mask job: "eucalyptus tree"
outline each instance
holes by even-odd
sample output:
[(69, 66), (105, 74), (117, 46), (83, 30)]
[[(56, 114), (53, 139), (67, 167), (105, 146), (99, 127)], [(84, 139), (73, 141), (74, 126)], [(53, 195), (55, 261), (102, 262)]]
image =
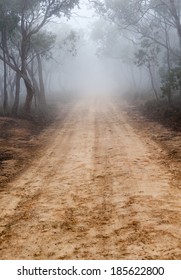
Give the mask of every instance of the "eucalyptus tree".
[[(111, 24), (115, 25), (120, 30), (120, 34), (124, 32), (128, 32), (128, 39), (139, 45), (141, 50), (136, 53), (137, 59), (137, 65), (147, 65), (147, 69), (149, 70), (152, 86), (153, 86), (153, 76), (150, 70), (154, 60), (150, 56), (150, 50), (156, 49), (159, 47), (161, 55), (159, 55), (159, 62), (161, 65), (161, 60), (166, 74), (161, 78), (163, 84), (165, 80), (167, 87), (163, 86), (162, 89), (166, 88), (168, 89), (164, 92), (171, 102), (172, 89), (175, 87), (170, 84), (175, 80), (177, 80), (178, 74), (178, 69), (181, 64), (181, 4), (180, 0), (110, 0), (112, 1), (104, 0), (90, 0), (89, 2), (94, 6), (98, 14), (105, 19)], [(142, 45), (145, 41), (149, 42), (149, 47), (143, 49)], [(173, 75), (174, 71), (176, 76), (174, 80), (173, 78)], [(149, 64), (148, 63), (149, 56), (151, 60)], [(176, 66), (176, 71), (173, 70)], [(165, 56), (166, 58), (166, 64), (165, 61)]]
[(135, 54), (135, 62), (138, 67), (146, 67), (150, 76), (151, 83), (153, 91), (157, 100), (159, 99), (159, 97), (156, 86), (155, 85), (154, 72), (155, 74), (155, 67), (158, 66), (158, 57), (160, 50), (161, 49), (157, 46), (150, 44), (150, 43), (146, 38), (142, 43), (142, 48), (138, 50)]
[(43, 109), (46, 104), (46, 98), (43, 73), (43, 60), (49, 60), (53, 57), (51, 50), (55, 45), (56, 41), (56, 35), (50, 32), (44, 31), (40, 31), (32, 37), (30, 48), (31, 55), (28, 67), (27, 66), (28, 72), (32, 80), (34, 87), (35, 88), (38, 101), (39, 108)]
[(3, 77), (3, 87), (4, 85), (3, 94), (4, 98), (3, 105), (4, 113), (7, 114), (8, 108), (8, 100), (7, 81), (8, 72), (7, 68), (7, 64), (6, 60), (8, 59), (8, 41), (12, 34), (18, 23), (19, 19), (15, 12), (11, 10), (11, 1), (0, 0), (0, 42), (1, 56), (3, 63), (3, 72), (4, 70)]
[(150, 3), (150, 7), (152, 7), (155, 13), (156, 14), (161, 18), (162, 22), (166, 23), (172, 30), (176, 30), (178, 38), (180, 50), (180, 59), (181, 57), (181, 4), (180, 0), (151, 0)]
[[(30, 114), (31, 106), (34, 94), (35, 94), (35, 89), (31, 80), (29, 77), (27, 67), (28, 61), (31, 56), (31, 42), (33, 37), (37, 34), (49, 23), (52, 18), (57, 17), (64, 17), (62, 16), (70, 17), (72, 9), (78, 4), (79, 0), (59, 0), (61, 1), (53, 0), (12, 0), (14, 1), (9, 1), (10, 3), (9, 13), (15, 14), (18, 19), (18, 22), (16, 26), (16, 30), (18, 34), (19, 39), (16, 45), (16, 50), (12, 50), (18, 53), (19, 59), (18, 64), (16, 59), (6, 44), (3, 48), (5, 55), (0, 55), (0, 58), (4, 63), (9, 65), (23, 80), (27, 91), (25, 103), (24, 108), (26, 114)], [(6, 7), (6, 1), (2, 1), (1, 11)]]

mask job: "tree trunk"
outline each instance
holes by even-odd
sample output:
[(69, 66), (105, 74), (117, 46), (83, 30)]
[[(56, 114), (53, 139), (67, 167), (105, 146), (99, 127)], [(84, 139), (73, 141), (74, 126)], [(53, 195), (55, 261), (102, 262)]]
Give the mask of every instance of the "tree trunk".
[(173, 107), (172, 100), (172, 96), (170, 88), (169, 88), (167, 96), (169, 105), (172, 107)]
[(21, 64), (22, 62), (21, 71), (22, 75), (23, 73), (23, 78), (27, 93), (26, 96), (26, 98), (24, 106), (24, 111), (25, 115), (30, 116), (31, 112), (32, 101), (35, 93), (35, 90), (31, 81), (28, 76), (27, 69), (27, 65), (26, 63), (28, 50), (27, 52), (27, 39), (26, 37), (23, 39), (21, 53), (22, 51), (21, 58)]
[(52, 77), (52, 73), (48, 72), (46, 76), (46, 80), (45, 78), (46, 84), (46, 91), (50, 92), (51, 84)]
[(39, 103), (41, 109), (42, 106), (43, 107), (47, 106), (46, 105), (45, 90), (43, 76), (42, 62), (41, 59), (40, 54), (37, 54), (38, 68), (39, 85), (40, 92), (40, 96), (39, 100), (40, 104)]
[(30, 76), (32, 80), (34, 89), (34, 93), (35, 105), (36, 109), (38, 107), (37, 103), (37, 99), (39, 104), (40, 95), (40, 91), (38, 85), (38, 84), (35, 77), (34, 78), (34, 74), (31, 73)]
[(14, 75), (13, 81), (12, 78), (9, 74), (9, 92), (10, 100), (11, 102), (9, 103), (13, 104), (14, 102), (14, 97), (15, 99), (14, 92), (16, 84), (16, 75)]
[(6, 61), (5, 45), (6, 43), (6, 31), (4, 31), (3, 33), (2, 31), (2, 36), (3, 52), (3, 60), (4, 76), (4, 94), (3, 109), (5, 116), (8, 112), (8, 99), (7, 84), (7, 65), (5, 61)]
[(165, 19), (164, 21), (164, 25), (165, 39), (166, 48), (167, 58), (167, 64), (169, 72), (171, 71), (171, 67), (170, 52), (170, 45), (169, 32), (169, 28), (167, 23)]
[(20, 83), (21, 77), (17, 72), (16, 77), (16, 87), (15, 98), (14, 103), (12, 109), (12, 114), (15, 116), (17, 116), (18, 112), (19, 104), (20, 88)]
[(28, 65), (27, 68), (27, 70), (30, 77), (33, 83), (34, 90), (35, 94), (34, 92), (35, 107), (35, 108), (39, 107), (37, 105), (37, 100), (38, 98), (38, 102), (39, 104), (40, 92), (39, 88), (38, 83), (35, 77), (34, 66), (34, 62), (32, 59), (31, 65), (31, 69)]
[[(181, 56), (181, 27), (180, 20), (178, 17), (176, 20), (176, 24), (177, 32), (179, 39), (180, 53), (180, 58)], [(181, 57), (180, 60), (181, 62)]]
[(3, 98), (3, 79), (4, 78), (0, 77), (0, 98)]
[[(167, 61), (168, 71), (170, 77), (171, 71), (171, 67), (172, 69), (171, 65), (170, 54), (170, 42), (169, 38), (168, 27), (166, 21), (164, 22), (165, 26), (164, 27), (166, 43), (166, 47)], [(172, 106), (172, 91), (171, 86), (169, 86), (167, 96), (169, 105)]]
[(137, 87), (134, 73), (133, 66), (132, 64), (129, 64), (130, 71), (131, 75), (132, 83), (132, 90), (135, 91), (134, 93), (138, 92), (137, 91)]
[(24, 79), (24, 81), (27, 92), (26, 98), (24, 106), (24, 110), (26, 115), (29, 116), (30, 116), (31, 111), (31, 107), (35, 91), (34, 92), (34, 88), (32, 84), (31, 83), (31, 82), (27, 76), (27, 79)]
[(154, 80), (151, 68), (151, 65), (149, 65), (148, 68), (150, 76), (152, 88), (153, 89), (157, 102), (159, 100), (157, 91), (154, 84)]

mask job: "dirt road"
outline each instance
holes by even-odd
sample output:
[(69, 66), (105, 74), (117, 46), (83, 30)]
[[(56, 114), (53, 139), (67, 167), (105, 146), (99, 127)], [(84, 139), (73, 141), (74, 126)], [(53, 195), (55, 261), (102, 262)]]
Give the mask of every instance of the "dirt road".
[(73, 106), (63, 124), (56, 125), (44, 134), (43, 141), (47, 136), (47, 145), (41, 153), (33, 162), (31, 167), (0, 192), (0, 259), (6, 259), (181, 259), (181, 191), (172, 186), (173, 175), (160, 162), (161, 148), (149, 138), (144, 136), (129, 124), (129, 118), (115, 103), (106, 100), (100, 101), (80, 101)]

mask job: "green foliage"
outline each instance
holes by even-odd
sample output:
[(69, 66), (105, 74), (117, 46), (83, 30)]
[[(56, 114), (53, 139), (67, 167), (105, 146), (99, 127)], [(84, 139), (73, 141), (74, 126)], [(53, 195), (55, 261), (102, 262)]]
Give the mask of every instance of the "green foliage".
[(38, 33), (32, 36), (31, 41), (31, 46), (30, 46), (32, 53), (34, 53), (39, 54), (47, 59), (51, 58), (51, 51), (50, 51), (52, 47), (55, 43), (56, 37), (56, 35), (50, 32), (40, 31)]
[(113, 22), (119, 25), (122, 24), (131, 25), (135, 25), (135, 23), (139, 21), (141, 8), (142, 8), (142, 1), (132, 0), (99, 0), (91, 1), (89, 2), (93, 2), (93, 5), (99, 15), (103, 16), (104, 18), (108, 18)]
[[(22, 13), (22, 11), (24, 12), (26, 16), (30, 15), (32, 12), (33, 10), (36, 15), (40, 10), (43, 16), (46, 12), (47, 17), (52, 17), (53, 15), (58, 16), (59, 16), (64, 13), (67, 15), (70, 15), (71, 10), (73, 9), (75, 5), (78, 5), (79, 1), (79, 0), (32, 0), (13, 0), (15, 1), (11, 1), (13, 6), (13, 9), (17, 12)], [(48, 6), (48, 10), (47, 8)]]
[[(49, 23), (52, 18), (64, 16), (68, 18), (71, 16), (71, 11), (79, 2), (79, 0), (0, 0), (0, 40), (1, 45), (0, 60), (3, 61), (5, 66), (7, 65), (23, 79), (26, 89), (25, 110), (28, 115), (30, 113), (33, 97), (36, 90), (34, 84), (33, 80), (30, 79), (28, 73), (28, 65), (30, 62), (34, 62), (35, 58), (41, 62), (41, 58), (51, 58), (51, 54), (50, 50), (55, 43), (55, 36), (51, 33), (43, 32), (45, 25)], [(71, 35), (71, 41), (74, 42), (75, 40), (73, 35)], [(4, 69), (4, 78), (7, 75)], [(43, 80), (42, 77), (39, 78)]]
[(80, 39), (79, 35), (75, 32), (76, 31), (71, 30), (70, 34), (66, 37), (63, 43), (64, 46), (67, 47), (68, 52), (73, 56), (75, 57), (77, 53), (77, 43)]
[(146, 39), (144, 39), (141, 44), (141, 49), (140, 49), (136, 52), (135, 53), (135, 64), (139, 67), (145, 66), (148, 68), (149, 68), (151, 64), (157, 65), (158, 67), (158, 56), (160, 51), (160, 47), (158, 45), (152, 44)]
[(160, 70), (161, 79), (162, 87), (161, 85), (161, 90), (163, 94), (163, 96), (168, 96), (168, 94), (170, 94), (171, 89), (174, 93), (176, 91), (180, 91), (181, 89), (181, 66), (178, 66), (173, 68), (168, 71), (165, 71), (162, 67)]
[(0, 31), (2, 32), (6, 30), (7, 34), (13, 33), (12, 32), (17, 26), (19, 21), (19, 17), (12, 9), (11, 5), (11, 1), (7, 0), (9, 1), (4, 0), (0, 0)]
[(66, 51), (68, 53), (73, 57), (75, 57), (77, 54), (77, 49), (79, 40), (80, 42), (80, 37), (77, 32), (76, 32), (73, 30), (69, 30), (64, 38), (59, 39), (59, 41), (57, 43), (58, 49), (62, 52)]

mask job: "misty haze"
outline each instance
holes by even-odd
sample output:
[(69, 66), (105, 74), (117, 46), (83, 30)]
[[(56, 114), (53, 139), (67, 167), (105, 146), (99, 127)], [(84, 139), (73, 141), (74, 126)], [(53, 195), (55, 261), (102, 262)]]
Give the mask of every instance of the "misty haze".
[(89, 0), (0, 0), (0, 260), (7, 260), (151, 260), (181, 260), (181, 172), (181, 5), (180, 0), (97, 0), (93, 1)]

